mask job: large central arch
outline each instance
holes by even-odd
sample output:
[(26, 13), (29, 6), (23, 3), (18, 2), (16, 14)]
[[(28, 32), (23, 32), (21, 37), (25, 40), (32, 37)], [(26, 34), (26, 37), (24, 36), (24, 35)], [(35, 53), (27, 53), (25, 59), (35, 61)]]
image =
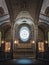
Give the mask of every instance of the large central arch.
[[(34, 43), (34, 47), (33, 50), (34, 48), (33, 52), (34, 50), (34, 55), (37, 55), (36, 54), (36, 39), (35, 26), (33, 18), (32, 18), (28, 12), (29, 11), (21, 11), (16, 18), (15, 21), (13, 29), (13, 53), (15, 49), (15, 47), (14, 41), (17, 42), (15, 41), (17, 38), (18, 44), (18, 46), (16, 46), (18, 49), (21, 45), (25, 46), (21, 48), (21, 49), (25, 47), (27, 47), (27, 45), (28, 44), (23, 45), (25, 44), (21, 44), (21, 43), (25, 43), (23, 42), (20, 43), (19, 40), (19, 36), (18, 38), (19, 35), (17, 33), (19, 32), (17, 32), (19, 27), (19, 26), (23, 25), (26, 26), (26, 25), (30, 26), (31, 30), (32, 34), (31, 32), (32, 35), (30, 36), (32, 36), (30, 40), (31, 41), (26, 43), (30, 43), (28, 45), (29, 46), (30, 45), (29, 49), (30, 48), (31, 48)], [(36, 56), (32, 56), (34, 57)]]

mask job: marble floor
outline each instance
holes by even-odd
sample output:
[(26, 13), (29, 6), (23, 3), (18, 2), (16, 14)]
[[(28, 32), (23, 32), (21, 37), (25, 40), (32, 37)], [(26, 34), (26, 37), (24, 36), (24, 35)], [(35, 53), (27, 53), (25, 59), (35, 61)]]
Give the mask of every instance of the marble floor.
[(1, 61), (0, 60), (0, 65), (42, 65), (40, 64), (44, 65), (48, 65), (49, 61), (36, 59), (29, 59), (25, 58), (21, 58), (19, 59), (12, 59)]

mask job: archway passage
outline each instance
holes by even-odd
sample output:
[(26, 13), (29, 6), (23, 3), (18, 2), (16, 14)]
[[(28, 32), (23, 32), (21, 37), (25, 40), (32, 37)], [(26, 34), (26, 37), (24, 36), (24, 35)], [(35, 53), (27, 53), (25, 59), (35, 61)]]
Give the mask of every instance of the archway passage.
[[(21, 12), (19, 16), (18, 14), (18, 18), (17, 16), (16, 21), (14, 25), (13, 34), (13, 57), (16, 58), (26, 58), (24, 57), (29, 58), (35, 58), (35, 54), (36, 56), (35, 51), (36, 51), (35, 48), (36, 50), (35, 46), (36, 48), (35, 37), (35, 33), (34, 26), (34, 22), (32, 18), (28, 13), (29, 12), (24, 11), (26, 12)], [(22, 16), (22, 14), (23, 14), (23, 15)], [(25, 14), (25, 15), (24, 16), (24, 14)], [(26, 17), (26, 15), (27, 15), (27, 16)]]

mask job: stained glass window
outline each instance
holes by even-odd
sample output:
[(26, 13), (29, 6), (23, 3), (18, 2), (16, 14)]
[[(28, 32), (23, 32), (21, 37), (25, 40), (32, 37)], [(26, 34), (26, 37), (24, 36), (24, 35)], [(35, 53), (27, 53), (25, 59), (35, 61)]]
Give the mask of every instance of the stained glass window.
[(30, 29), (28, 27), (24, 26), (20, 28), (19, 34), (21, 41), (25, 42), (28, 41), (30, 34)]

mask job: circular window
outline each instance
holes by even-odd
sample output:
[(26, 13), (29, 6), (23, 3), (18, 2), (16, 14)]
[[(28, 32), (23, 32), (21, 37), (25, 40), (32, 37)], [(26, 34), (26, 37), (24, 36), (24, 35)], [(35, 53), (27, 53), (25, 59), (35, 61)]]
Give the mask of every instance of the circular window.
[(29, 40), (30, 34), (30, 29), (26, 26), (22, 26), (24, 27), (21, 27), (19, 32), (19, 36), (21, 40), (21, 41), (26, 42)]

